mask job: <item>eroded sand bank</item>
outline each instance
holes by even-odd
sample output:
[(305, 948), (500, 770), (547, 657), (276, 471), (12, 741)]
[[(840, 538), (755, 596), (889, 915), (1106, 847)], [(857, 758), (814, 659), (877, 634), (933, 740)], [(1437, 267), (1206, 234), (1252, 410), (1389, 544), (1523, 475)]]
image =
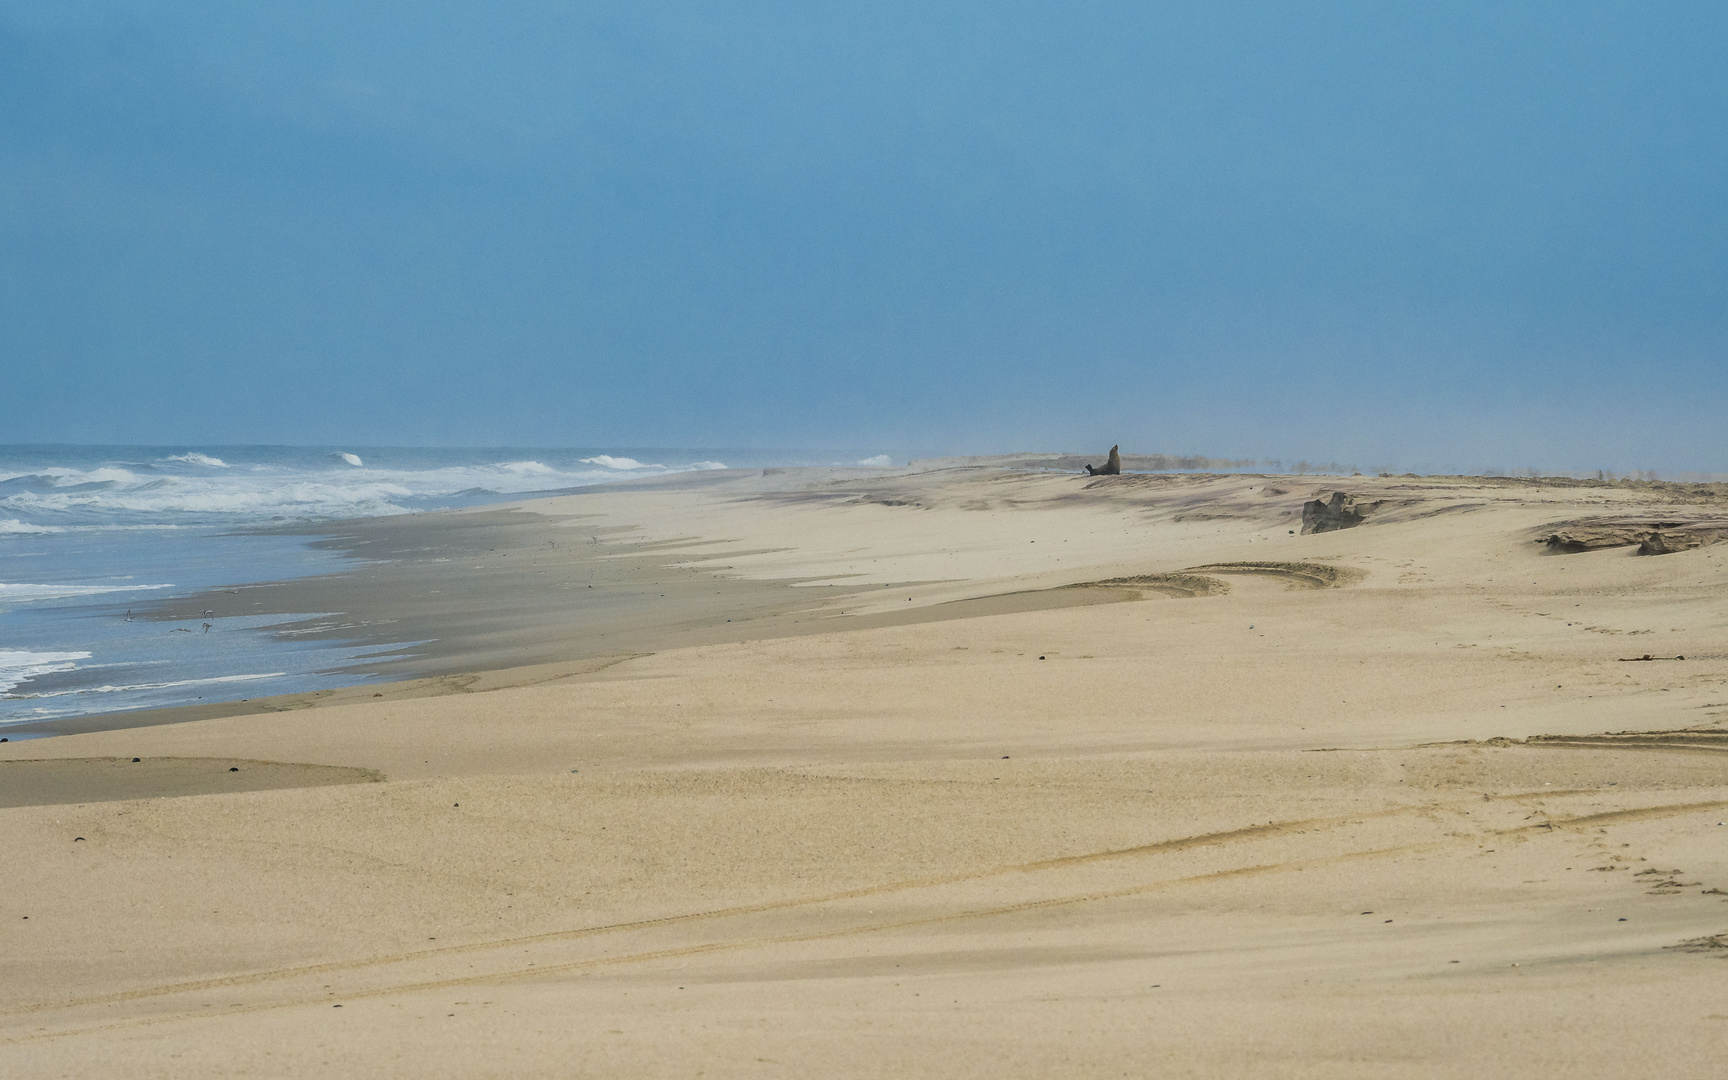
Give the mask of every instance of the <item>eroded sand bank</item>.
[[(1707, 520), (1725, 510), (1719, 489), (1376, 478), (1062, 476), (968, 469), (882, 477), (776, 474), (577, 495), (533, 504), (534, 526), (619, 544), (620, 559), (653, 556), (691, 588), (782, 590), (732, 624), (706, 611), (640, 651), (573, 650), (465, 683), (449, 672), (311, 708), (83, 734), (0, 747), (0, 769), (154, 769), (180, 785), (162, 796), (0, 808), (9, 843), (0, 917), (0, 1064), (9, 1075), (659, 1076), (668, 1075), (1716, 1076), (1727, 1023), (1728, 761), (1728, 544), (1639, 557), (1628, 546), (1553, 555), (1541, 527), (1578, 519)], [(1300, 536), (1301, 503), (1336, 488), (1380, 504), (1357, 529)], [(226, 790), (253, 762), (306, 783)]]

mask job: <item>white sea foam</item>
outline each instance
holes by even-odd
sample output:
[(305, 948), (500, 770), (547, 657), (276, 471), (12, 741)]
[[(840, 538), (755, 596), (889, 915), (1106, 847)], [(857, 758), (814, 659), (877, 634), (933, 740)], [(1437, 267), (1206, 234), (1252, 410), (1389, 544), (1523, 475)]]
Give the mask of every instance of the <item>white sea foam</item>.
[(14, 519), (0, 519), (0, 535), (30, 535), (62, 532), (66, 530), (62, 527), (31, 524)]
[[(688, 451), (609, 448), (539, 451), (369, 448), (364, 456), (330, 447), (205, 446), (201, 449), (132, 447), (0, 447), (0, 590), (0, 646), (13, 651), (0, 666), (0, 688), (43, 675), (9, 693), (0, 689), (0, 722), (167, 704), (224, 694), (219, 684), (231, 681), (230, 695), (343, 685), (362, 679), (352, 647), (291, 635), (274, 618), (222, 612), (223, 635), (166, 634), (160, 624), (89, 618), (93, 604), (118, 612), (180, 592), (332, 569), (336, 557), (306, 550), (292, 537), (234, 536), (253, 525), (399, 514), (727, 466)], [(784, 456), (726, 450), (753, 464), (782, 464)], [(53, 699), (24, 700), (32, 689)]]
[[(148, 462), (118, 461), (43, 464), (29, 471), (0, 467), (0, 536), (57, 530), (319, 519), (386, 515), (425, 509), (442, 499), (548, 491), (681, 471), (727, 468), (721, 460), (652, 461), (614, 454), (546, 459), (526, 457), (491, 461), (402, 453), (392, 457), (382, 451), (364, 460), (353, 454), (283, 452), (259, 461), (240, 456), (244, 447), (222, 457), (190, 452)], [(195, 458), (222, 463), (220, 469)]]
[[(121, 685), (105, 685), (50, 692), (10, 695), (18, 699), (35, 699), (61, 697), (83, 694), (96, 694), (117, 693), (253, 681), (284, 677), (286, 672), (240, 674), (214, 677)], [(73, 665), (67, 667), (53, 670), (65, 670)]]
[(873, 467), (890, 467), (893, 463), (892, 459), (886, 454), (884, 454), (860, 460), (856, 464), (860, 466)]
[(590, 484), (616, 474), (605, 468), (562, 471), (531, 460), (422, 469), (347, 468), (341, 471), (274, 468), (181, 475), (140, 475), (116, 469), (44, 471), (29, 478), (38, 481), (24, 488), (0, 493), (0, 509), (19, 515), (0, 527), (0, 532), (30, 532), (63, 527), (33, 524), (30, 519), (63, 521), (96, 513), (104, 518), (159, 519), (184, 515), (249, 519), (359, 516), (405, 512), (399, 502), (479, 491), (506, 494)]
[(8, 601), (21, 602), (119, 592), (156, 590), (172, 588), (173, 584), (141, 585), (97, 585), (6, 583), (0, 582), (0, 602)]
[(24, 681), (49, 673), (72, 670), (77, 667), (76, 661), (90, 658), (90, 652), (38, 652), (15, 650), (0, 650), (0, 693), (5, 693)]
[(646, 464), (628, 457), (617, 457), (610, 455), (603, 454), (593, 457), (579, 459), (585, 463), (600, 465), (606, 468), (618, 470), (635, 470), (647, 468), (663, 468), (663, 466)]

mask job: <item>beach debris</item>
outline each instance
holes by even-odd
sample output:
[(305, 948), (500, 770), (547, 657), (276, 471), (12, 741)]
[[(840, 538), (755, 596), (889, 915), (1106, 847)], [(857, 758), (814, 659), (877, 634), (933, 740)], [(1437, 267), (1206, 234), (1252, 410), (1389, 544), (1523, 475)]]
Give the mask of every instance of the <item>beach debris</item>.
[(238, 767), (230, 767), (228, 771), (231, 772), (236, 772), (240, 771)]
[(1690, 952), (1714, 952), (1720, 950), (1728, 950), (1728, 934), (1717, 934), (1686, 940), (1674, 945), (1664, 947), (1668, 949)]
[(1542, 527), (1536, 539), (1550, 554), (1574, 554), (1620, 547), (1637, 546), (1636, 556), (1662, 555), (1709, 546), (1728, 538), (1728, 522), (1720, 520), (1691, 520), (1605, 517), (1601, 518), (1558, 522)]
[(169, 632), (173, 633), (178, 632), (191, 633), (192, 631), (187, 628), (180, 628), (176, 627), (178, 628), (174, 628)]
[(1368, 501), (1342, 491), (1333, 491), (1329, 496), (1308, 501), (1304, 505), (1301, 531), (1303, 535), (1342, 530), (1360, 525), (1365, 518), (1384, 504), (1384, 500)]
[(1205, 564), (1186, 568), (1185, 573), (1213, 573), (1269, 576), (1281, 580), (1287, 585), (1294, 588), (1316, 589), (1345, 586), (1359, 582), (1366, 576), (1364, 571), (1355, 568), (1335, 566), (1323, 563), (1256, 561)]
[(1648, 531), (1648, 524), (1632, 524), (1605, 520), (1598, 522), (1582, 522), (1560, 523), (1561, 527), (1549, 526), (1542, 531), (1546, 534), (1537, 538), (1537, 542), (1543, 544), (1550, 554), (1571, 554), (1639, 544)]
[(1664, 661), (1670, 660), (1677, 661), (1682, 661), (1686, 658), (1682, 655), (1677, 655), (1669, 657), (1665, 656), (1654, 656), (1650, 654), (1645, 654), (1641, 656), (1628, 658), (1618, 658), (1618, 662), (1641, 662)]
[(1106, 463), (1101, 467), (1096, 468), (1088, 463), (1084, 467), (1088, 475), (1092, 476), (1109, 475), (1120, 475), (1122, 468), (1121, 458), (1118, 445), (1113, 445), (1108, 454)]
[(1728, 536), (1728, 529), (1698, 526), (1690, 528), (1665, 532), (1659, 529), (1653, 531), (1641, 541), (1636, 554), (1641, 556), (1669, 554), (1709, 546)]
[(137, 757), (133, 757), (135, 758), (131, 759), (133, 763), (140, 763), (141, 759)]
[(1125, 595), (1130, 599), (1140, 599), (1139, 590), (1151, 591), (1170, 596), (1188, 598), (1229, 593), (1229, 585), (1215, 578), (1187, 573), (1142, 575), (1075, 583), (1057, 587), (1061, 589), (1106, 588), (1129, 590)]

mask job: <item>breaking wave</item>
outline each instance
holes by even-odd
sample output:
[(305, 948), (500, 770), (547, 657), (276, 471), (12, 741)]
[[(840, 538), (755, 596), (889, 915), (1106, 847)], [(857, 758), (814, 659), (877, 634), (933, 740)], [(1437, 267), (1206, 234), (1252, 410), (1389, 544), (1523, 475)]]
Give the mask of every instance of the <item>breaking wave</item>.
[(173, 584), (137, 585), (84, 584), (41, 584), (0, 582), (0, 602), (9, 601), (21, 602), (103, 594), (107, 593), (157, 590), (173, 588)]
[(364, 459), (354, 453), (242, 448), (225, 450), (222, 457), (196, 450), (135, 460), (77, 461), (20, 466), (0, 458), (0, 536), (44, 533), (79, 528), (176, 524), (228, 524), (388, 515), (431, 509), (442, 500), (466, 501), (586, 486), (620, 479), (728, 467), (717, 460), (649, 460), (607, 453), (549, 459), (542, 457), (485, 461), (460, 452), (410, 453), (371, 452)]
[(87, 651), (43, 652), (0, 649), (0, 693), (5, 693), (24, 681), (46, 674), (72, 670), (77, 667), (76, 661), (90, 658), (91, 654)]
[[(35, 699), (61, 697), (83, 694), (99, 694), (120, 693), (185, 687), (247, 682), (285, 677), (287, 672), (271, 672), (267, 673), (239, 674), (221, 676), (119, 685), (103, 685), (82, 687), (77, 689), (13, 695), (16, 699)], [(74, 666), (69, 664), (65, 667), (52, 670), (67, 670)]]

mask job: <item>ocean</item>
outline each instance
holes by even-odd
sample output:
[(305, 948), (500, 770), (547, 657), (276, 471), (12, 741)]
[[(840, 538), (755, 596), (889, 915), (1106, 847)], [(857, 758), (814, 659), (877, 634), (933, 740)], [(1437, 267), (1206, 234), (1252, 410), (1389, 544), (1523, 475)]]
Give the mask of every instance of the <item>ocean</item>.
[(246, 617), (213, 611), (185, 625), (136, 618), (133, 613), (164, 599), (217, 589), (242, 590), (251, 583), (330, 573), (352, 565), (347, 557), (311, 546), (316, 536), (270, 534), (259, 527), (462, 507), (583, 486), (693, 470), (860, 463), (855, 455), (749, 450), (283, 447), (0, 446), (0, 738), (9, 725), (51, 718), (301, 692), (366, 682), (368, 658), (417, 643), (361, 644), (299, 640), (293, 626), (335, 611)]

